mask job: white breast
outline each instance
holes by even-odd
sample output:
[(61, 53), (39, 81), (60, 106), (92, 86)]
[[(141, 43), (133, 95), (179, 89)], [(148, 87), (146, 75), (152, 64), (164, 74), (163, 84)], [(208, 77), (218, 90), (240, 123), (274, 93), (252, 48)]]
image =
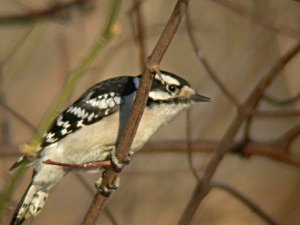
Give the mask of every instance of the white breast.
[[(125, 114), (116, 113), (102, 119), (94, 124), (83, 127), (79, 130), (67, 136), (59, 142), (54, 145), (51, 145), (44, 149), (42, 153), (42, 158), (45, 158), (62, 162), (79, 164), (88, 162), (105, 160), (109, 154), (112, 147), (114, 147), (118, 138), (118, 134), (125, 124), (121, 122), (121, 128), (120, 127), (120, 121), (126, 121), (129, 114), (129, 112), (125, 112)], [(161, 125), (166, 123), (172, 119), (178, 113), (189, 105), (184, 105), (180, 106), (171, 104), (170, 105), (160, 106), (155, 106), (151, 109), (147, 108), (145, 109), (135, 137), (132, 146), (132, 150), (135, 151), (139, 150), (158, 129)]]

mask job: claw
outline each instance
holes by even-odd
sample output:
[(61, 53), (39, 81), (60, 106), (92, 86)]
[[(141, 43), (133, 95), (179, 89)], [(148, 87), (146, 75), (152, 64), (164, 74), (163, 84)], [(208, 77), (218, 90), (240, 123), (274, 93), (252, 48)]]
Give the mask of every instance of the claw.
[(124, 167), (124, 166), (129, 164), (133, 157), (134, 153), (134, 152), (130, 150), (128, 153), (128, 154), (122, 162), (120, 162), (116, 156), (116, 152), (115, 147), (113, 150), (112, 148), (111, 155), (111, 164), (115, 172), (120, 172)]
[(130, 162), (133, 158), (134, 152), (130, 150), (128, 153), (127, 157), (123, 160), (123, 163), (127, 165), (129, 165)]
[(101, 186), (103, 178), (105, 175), (105, 171), (104, 171), (101, 177), (100, 177), (96, 180), (95, 185), (96, 189), (105, 196), (109, 196), (109, 195), (120, 187), (120, 177), (118, 176), (116, 176), (114, 180), (110, 183), (106, 185), (102, 186), (102, 184)]
[(116, 150), (114, 147), (111, 152), (111, 160), (112, 168), (113, 168), (115, 172), (119, 172), (123, 169), (124, 165), (122, 162), (120, 162), (116, 156)]

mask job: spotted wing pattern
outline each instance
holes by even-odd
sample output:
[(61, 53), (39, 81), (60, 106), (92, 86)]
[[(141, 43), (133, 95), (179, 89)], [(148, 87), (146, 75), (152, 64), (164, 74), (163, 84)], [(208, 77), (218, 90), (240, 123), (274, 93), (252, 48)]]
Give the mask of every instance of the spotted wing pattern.
[(84, 126), (86, 126), (97, 122), (107, 116), (111, 115), (119, 110), (119, 105), (121, 104), (122, 96), (130, 94), (136, 90), (136, 89), (132, 81), (132, 77), (118, 77), (100, 83), (91, 88), (80, 98), (72, 105), (70, 106), (57, 117), (49, 130), (45, 135), (41, 145), (41, 149), (59, 141), (68, 135), (75, 132)]

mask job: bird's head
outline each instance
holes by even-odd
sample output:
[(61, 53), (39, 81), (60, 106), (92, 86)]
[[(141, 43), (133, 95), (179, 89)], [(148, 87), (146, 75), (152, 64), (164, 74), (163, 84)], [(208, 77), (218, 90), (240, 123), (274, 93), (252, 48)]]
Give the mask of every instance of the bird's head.
[(149, 94), (148, 105), (165, 103), (166, 104), (190, 104), (200, 102), (206, 102), (210, 101), (210, 98), (204, 96), (197, 93), (186, 80), (172, 73), (164, 71), (160, 71), (160, 75), (158, 74), (155, 75)]

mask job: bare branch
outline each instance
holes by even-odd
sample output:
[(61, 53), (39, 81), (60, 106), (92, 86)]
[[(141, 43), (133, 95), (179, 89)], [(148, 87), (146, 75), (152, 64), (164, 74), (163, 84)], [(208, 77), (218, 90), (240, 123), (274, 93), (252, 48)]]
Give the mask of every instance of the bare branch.
[(135, 35), (136, 39), (137, 44), (138, 42), (139, 52), (139, 59), (141, 67), (142, 70), (144, 67), (145, 62), (146, 58), (146, 52), (145, 33), (145, 28), (144, 17), (142, 12), (142, 8), (141, 6), (143, 2), (140, 0), (134, 0), (134, 6), (132, 12), (136, 14), (136, 25), (137, 31)]
[(29, 24), (36, 22), (39, 22), (44, 20), (53, 19), (62, 19), (68, 16), (68, 10), (69, 10), (76, 7), (81, 8), (87, 8), (88, 4), (89, 4), (93, 1), (91, 0), (72, 0), (74, 1), (60, 2), (53, 5), (48, 8), (37, 10), (33, 10), (29, 12), (22, 14), (6, 16), (0, 16), (0, 26), (6, 25)]
[(294, 140), (300, 136), (300, 124), (298, 124), (295, 126), (283, 135), (282, 136), (280, 141), (282, 144), (284, 150), (289, 151), (292, 144)]
[(281, 71), (285, 66), (300, 50), (300, 41), (294, 47), (272, 66), (265, 76), (260, 80), (251, 93), (239, 109), (238, 113), (239, 112), (230, 125), (225, 134), (221, 140), (219, 145), (214, 155), (213, 155), (204, 172), (203, 178), (199, 181), (183, 214), (178, 224), (179, 225), (186, 225), (190, 224), (195, 213), (199, 205), (204, 198), (209, 192), (209, 184), (218, 166), (222, 160), (225, 154), (231, 149), (233, 142), (234, 138), (239, 130), (244, 120), (248, 118), (249, 112), (255, 111), (255, 110), (265, 91), (269, 86), (274, 79), (278, 76)]
[(242, 154), (242, 156), (250, 157), (251, 156), (261, 156), (269, 158), (277, 161), (280, 162), (300, 168), (300, 159), (297, 158), (289, 154), (284, 145), (280, 143), (275, 144), (273, 143), (268, 143), (248, 142), (243, 148), (239, 148), (237, 147), (232, 149), (234, 152)]
[(188, 164), (189, 162), (190, 169), (193, 175), (196, 180), (199, 180), (199, 176), (195, 167), (194, 167), (192, 154), (193, 152), (191, 145), (192, 145), (191, 134), (191, 111), (192, 110), (188, 109), (186, 115), (186, 139), (187, 145), (186, 143), (187, 148)]
[(220, 182), (211, 182), (210, 187), (213, 188), (217, 188), (223, 190), (227, 192), (234, 197), (240, 201), (245, 205), (257, 215), (265, 222), (271, 225), (281, 225), (276, 221), (269, 215), (258, 205), (252, 200), (231, 186)]
[(31, 130), (34, 132), (36, 132), (37, 128), (29, 122), (26, 118), (21, 115), (21, 113), (20, 113), (15, 110), (5, 102), (1, 100), (0, 101), (0, 105), (4, 108), (9, 112), (21, 122), (25, 125)]
[[(77, 173), (74, 173), (74, 174), (77, 179), (88, 191), (93, 197), (95, 192), (94, 189), (94, 188), (89, 185), (87, 181), (83, 178), (81, 174)], [(118, 225), (118, 223), (116, 219), (111, 210), (107, 207), (105, 207), (104, 210), (104, 212), (110, 221), (113, 225)]]
[(290, 104), (292, 104), (300, 100), (300, 91), (298, 94), (292, 97), (285, 99), (282, 100), (280, 99), (275, 98), (271, 96), (265, 95), (263, 96), (263, 100), (269, 103), (270, 104), (278, 106), (286, 106)]
[(94, 162), (82, 164), (71, 164), (58, 162), (50, 160), (47, 160), (43, 161), (44, 164), (60, 166), (62, 167), (76, 169), (84, 169), (99, 168), (107, 166), (111, 166), (111, 162), (110, 161), (106, 161)]
[(296, 117), (300, 116), (300, 110), (284, 110), (280, 111), (261, 111), (253, 112), (252, 115), (256, 117), (263, 118), (268, 118), (277, 117), (279, 118)]
[(192, 28), (192, 24), (190, 14), (191, 13), (187, 12), (186, 20), (186, 24), (189, 37), (194, 51), (198, 59), (201, 63), (207, 72), (208, 74), (218, 86), (221, 90), (232, 103), (236, 106), (240, 106), (239, 100), (236, 97), (231, 91), (227, 89), (227, 88), (221, 81), (216, 73), (210, 65), (203, 53), (199, 44), (197, 44)]
[[(231, 10), (239, 15), (250, 19), (256, 23), (276, 32), (285, 34), (286, 35), (293, 38), (298, 39), (300, 34), (300, 31), (288, 27), (284, 24), (275, 23), (273, 20), (265, 15), (261, 15), (257, 13), (254, 12), (250, 12), (244, 8), (244, 7), (236, 3), (233, 3), (227, 0), (209, 0), (211, 1), (222, 6), (227, 8)], [(297, 1), (299, 0), (295, 0), (293, 1)]]
[[(187, 0), (178, 0), (178, 1), (168, 22), (165, 28), (152, 53), (148, 59), (148, 63), (146, 66), (142, 75), (142, 80), (137, 92), (137, 93), (129, 119), (126, 126), (125, 133), (121, 136), (120, 141), (118, 146), (117, 155), (118, 160), (122, 161), (128, 154), (129, 149), (131, 145), (135, 134), (145, 106), (147, 101), (148, 95), (152, 82), (152, 77), (153, 77), (151, 69), (157, 68), (163, 57), (177, 30), (181, 20), (186, 10), (187, 5), (189, 1)], [(91, 225), (95, 223), (107, 199), (107, 196), (105, 196), (101, 193), (97, 192), (81, 225)], [(105, 186), (110, 183), (114, 180), (117, 174), (111, 168), (106, 171), (107, 176), (105, 176), (102, 182), (101, 186)]]

